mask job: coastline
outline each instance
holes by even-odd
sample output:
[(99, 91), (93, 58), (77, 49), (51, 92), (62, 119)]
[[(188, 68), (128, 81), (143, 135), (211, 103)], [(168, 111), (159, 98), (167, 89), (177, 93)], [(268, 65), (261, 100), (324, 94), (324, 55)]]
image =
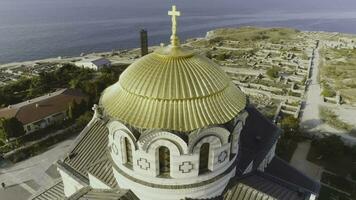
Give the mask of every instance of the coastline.
[[(71, 63), (78, 61), (85, 58), (111, 57), (108, 59), (111, 60), (112, 64), (121, 63), (132, 63), (132, 61), (140, 49), (138, 48), (132, 48), (130, 49), (121, 50), (115, 51), (108, 51), (91, 53), (78, 56), (55, 57), (42, 59), (25, 61), (15, 62), (0, 64), (0, 70), (15, 69), (20, 67), (33, 66), (37, 64), (44, 63), (54, 63), (58, 64)], [(158, 46), (152, 46), (148, 48), (152, 51)], [(117, 55), (116, 57), (111, 55), (113, 55), (113, 54)]]

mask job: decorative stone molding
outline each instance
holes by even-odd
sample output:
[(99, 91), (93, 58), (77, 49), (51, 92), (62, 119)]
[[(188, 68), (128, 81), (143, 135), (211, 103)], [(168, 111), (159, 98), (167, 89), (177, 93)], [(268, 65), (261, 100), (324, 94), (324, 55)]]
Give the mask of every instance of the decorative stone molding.
[(94, 104), (92, 108), (93, 112), (94, 110), (94, 115), (96, 118), (100, 118), (102, 115), (102, 108), (101, 108), (96, 104)]
[(116, 144), (114, 142), (110, 147), (110, 148), (113, 154), (114, 153), (116, 155), (118, 155), (119, 151), (118, 153), (118, 148)]
[(223, 163), (226, 159), (228, 154), (226, 151), (224, 151), (220, 153), (218, 157), (218, 161), (219, 163)]
[(141, 149), (147, 152), (148, 152), (149, 148), (151, 144), (158, 140), (167, 140), (173, 142), (175, 145), (179, 150), (180, 154), (187, 154), (188, 152), (188, 146), (184, 140), (178, 136), (172, 133), (164, 131), (158, 131), (160, 132), (154, 131), (153, 132), (147, 133), (138, 140), (139, 145)]
[(114, 137), (111, 139), (120, 139), (115, 137), (117, 137), (122, 136), (130, 138), (132, 142), (133, 142), (136, 149), (137, 149), (137, 145), (136, 144), (137, 140), (134, 134), (123, 124), (117, 121), (112, 121), (107, 124), (107, 128), (109, 129), (109, 137)]
[(243, 125), (245, 125), (246, 120), (248, 116), (248, 112), (244, 110), (245, 111), (241, 112), (238, 118), (241, 122), (242, 120)]
[(190, 137), (189, 147), (189, 151), (190, 153), (195, 152), (195, 149), (198, 144), (202, 142), (200, 141), (209, 136), (211, 136), (215, 137), (214, 141), (217, 140), (217, 141), (213, 143), (219, 143), (220, 145), (218, 146), (228, 143), (230, 132), (227, 130), (223, 128), (219, 127), (213, 127), (205, 129), (204, 129), (198, 132), (197, 135), (198, 136), (194, 136)]
[(137, 164), (141, 169), (146, 170), (150, 169), (150, 162), (146, 161), (148, 160), (144, 158), (139, 158), (141, 159), (137, 160)]
[(117, 164), (120, 165), (127, 163), (127, 155), (125, 142), (125, 138), (127, 138), (127, 140), (130, 144), (132, 151), (132, 155), (136, 153), (135, 152), (138, 148), (136, 144), (136, 139), (129, 129), (118, 121), (111, 121), (107, 126), (109, 130), (108, 140), (108, 146), (111, 151), (111, 155), (114, 159)]
[(147, 148), (148, 154), (156, 154), (157, 151), (158, 153), (158, 148), (162, 146), (167, 147), (169, 149), (171, 157), (172, 155), (176, 156), (180, 156), (181, 154), (177, 145), (172, 141), (164, 139), (158, 139), (150, 143), (150, 144)]
[(236, 125), (233, 131), (233, 134), (240, 134), (243, 128), (243, 122), (242, 121), (238, 121), (236, 124)]
[(190, 161), (185, 161), (180, 165), (179, 166), (179, 170), (183, 173), (190, 173), (192, 170), (194, 166), (193, 165)]
[(219, 136), (213, 135), (210, 135), (206, 136), (196, 143), (196, 145), (194, 145), (193, 150), (192, 152), (195, 153), (199, 153), (200, 151), (201, 146), (205, 143), (209, 143), (210, 145), (210, 150), (213, 149), (218, 148), (222, 146), (221, 140), (217, 137)]

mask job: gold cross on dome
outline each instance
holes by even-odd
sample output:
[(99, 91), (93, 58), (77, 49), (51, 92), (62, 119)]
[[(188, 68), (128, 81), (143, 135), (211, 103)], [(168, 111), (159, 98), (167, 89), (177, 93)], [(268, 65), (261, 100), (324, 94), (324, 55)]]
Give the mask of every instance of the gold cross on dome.
[(168, 11), (168, 15), (171, 16), (172, 16), (172, 33), (171, 40), (172, 46), (178, 46), (179, 44), (179, 40), (176, 34), (177, 32), (177, 17), (181, 15), (180, 11), (178, 11), (177, 12), (176, 7), (174, 4), (171, 11)]

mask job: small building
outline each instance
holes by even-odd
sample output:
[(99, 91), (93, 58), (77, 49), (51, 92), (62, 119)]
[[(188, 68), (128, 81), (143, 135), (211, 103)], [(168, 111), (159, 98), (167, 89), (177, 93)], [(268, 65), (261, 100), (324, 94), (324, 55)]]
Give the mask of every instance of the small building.
[(68, 116), (66, 112), (70, 103), (74, 101), (78, 104), (87, 99), (87, 96), (79, 90), (75, 89), (62, 89), (52, 93), (13, 105), (10, 105), (6, 108), (0, 109), (0, 118), (17, 118), (23, 125), (26, 134), (45, 128), (54, 123), (63, 120)]
[(75, 65), (79, 67), (91, 69), (96, 70), (100, 70), (104, 68), (108, 68), (111, 67), (111, 63), (108, 59), (104, 58), (92, 58), (90, 59), (84, 59), (80, 61), (75, 62)]

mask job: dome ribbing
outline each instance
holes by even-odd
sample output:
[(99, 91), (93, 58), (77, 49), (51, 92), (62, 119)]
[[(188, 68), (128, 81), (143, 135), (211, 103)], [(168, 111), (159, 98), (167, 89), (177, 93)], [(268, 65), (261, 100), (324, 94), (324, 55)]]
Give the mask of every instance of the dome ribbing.
[(177, 131), (189, 131), (211, 125), (215, 125), (225, 123), (229, 121), (245, 108), (246, 102), (246, 97), (231, 81), (227, 75), (220, 68), (220, 67), (208, 59), (181, 47), (174, 47), (168, 46), (145, 56), (135, 62), (126, 69), (120, 77), (119, 81), (105, 90), (101, 99), (101, 103), (105, 111), (109, 116), (138, 128), (157, 129), (163, 129)]

